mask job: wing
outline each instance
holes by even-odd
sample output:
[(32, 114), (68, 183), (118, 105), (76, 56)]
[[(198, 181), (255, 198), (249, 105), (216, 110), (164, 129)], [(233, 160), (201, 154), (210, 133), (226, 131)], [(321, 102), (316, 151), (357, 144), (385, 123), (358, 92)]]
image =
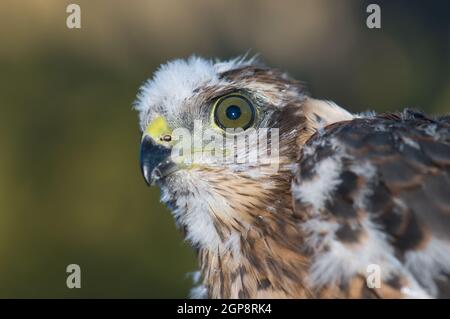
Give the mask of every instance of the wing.
[(355, 278), (362, 277), (367, 281), (361, 292), (368, 287), (379, 297), (450, 297), (450, 117), (432, 120), (419, 113), (406, 111), (399, 114), (389, 114), (356, 119), (330, 125), (310, 138), (302, 150), (292, 187), (295, 211), (301, 220), (301, 226), (306, 235), (306, 246), (312, 257), (312, 264), (308, 275), (312, 285), (325, 291), (335, 286), (339, 291), (355, 289), (351, 284)]

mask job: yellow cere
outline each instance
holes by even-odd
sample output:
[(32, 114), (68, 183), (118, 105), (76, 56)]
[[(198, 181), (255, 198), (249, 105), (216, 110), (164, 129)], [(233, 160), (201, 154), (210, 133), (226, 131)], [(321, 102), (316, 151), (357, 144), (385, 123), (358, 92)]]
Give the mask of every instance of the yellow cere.
[(154, 141), (159, 142), (161, 136), (172, 133), (172, 131), (164, 117), (160, 116), (158, 116), (150, 122), (145, 131), (144, 134), (150, 136)]

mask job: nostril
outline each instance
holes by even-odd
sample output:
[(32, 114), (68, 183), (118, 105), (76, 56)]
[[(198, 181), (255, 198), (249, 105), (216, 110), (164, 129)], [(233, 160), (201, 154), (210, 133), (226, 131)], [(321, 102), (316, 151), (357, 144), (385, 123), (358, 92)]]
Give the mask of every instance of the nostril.
[(165, 135), (163, 135), (160, 139), (161, 141), (170, 142), (172, 139), (171, 135), (167, 134)]

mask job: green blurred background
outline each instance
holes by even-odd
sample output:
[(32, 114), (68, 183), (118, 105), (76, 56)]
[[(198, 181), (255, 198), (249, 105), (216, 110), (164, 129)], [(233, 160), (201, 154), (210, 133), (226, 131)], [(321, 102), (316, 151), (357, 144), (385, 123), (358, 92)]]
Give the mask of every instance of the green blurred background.
[[(284, 70), (307, 83), (310, 91), (315, 97), (331, 99), (353, 111), (372, 109), (379, 111), (396, 110), (409, 106), (437, 114), (450, 111), (449, 46), (450, 11), (446, 1), (376, 1), (382, 8), (382, 30), (370, 30), (365, 27), (367, 1), (354, 0), (256, 1), (155, 1), (61, 0), (23, 1), (1, 0), (0, 8), (0, 297), (74, 298), (79, 297), (186, 297), (191, 283), (186, 273), (197, 270), (195, 256), (176, 229), (168, 210), (159, 203), (159, 190), (145, 186), (138, 167), (139, 134), (136, 115), (131, 106), (138, 87), (162, 63), (170, 59), (196, 54), (209, 57), (230, 58), (246, 52), (259, 53), (267, 64)], [(81, 6), (82, 29), (66, 29), (66, 7), (71, 1)], [(72, 263), (80, 264), (82, 271), (82, 288), (69, 290), (66, 286), (66, 266)]]

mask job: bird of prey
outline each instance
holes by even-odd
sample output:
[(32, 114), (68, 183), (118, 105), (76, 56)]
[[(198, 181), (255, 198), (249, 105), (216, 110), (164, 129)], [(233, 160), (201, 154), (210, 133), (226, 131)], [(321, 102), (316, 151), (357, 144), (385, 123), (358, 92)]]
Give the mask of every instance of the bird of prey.
[[(227, 61), (209, 60), (194, 56), (184, 60), (175, 60), (161, 66), (140, 89), (135, 105), (139, 115), (142, 137), (140, 158), (142, 172), (147, 183), (161, 187), (161, 201), (171, 209), (176, 223), (198, 254), (199, 264), (199, 283), (191, 292), (192, 298), (445, 298), (450, 296), (450, 116), (430, 117), (409, 109), (396, 113), (377, 114), (373, 112), (353, 114), (332, 102), (310, 98), (302, 84), (281, 71), (265, 66), (255, 59), (239, 58)], [(175, 131), (194, 133), (196, 120), (203, 124), (199, 131), (209, 130), (228, 141), (250, 130), (277, 129), (277, 142), (267, 143), (267, 150), (277, 154), (271, 162), (257, 161), (226, 161), (183, 160), (190, 154), (182, 154), (174, 161)], [(259, 146), (257, 139), (247, 139), (245, 151), (226, 145), (215, 152), (205, 152), (211, 157), (229, 154), (248, 153)], [(192, 153), (203, 152), (207, 145), (193, 146)]]

